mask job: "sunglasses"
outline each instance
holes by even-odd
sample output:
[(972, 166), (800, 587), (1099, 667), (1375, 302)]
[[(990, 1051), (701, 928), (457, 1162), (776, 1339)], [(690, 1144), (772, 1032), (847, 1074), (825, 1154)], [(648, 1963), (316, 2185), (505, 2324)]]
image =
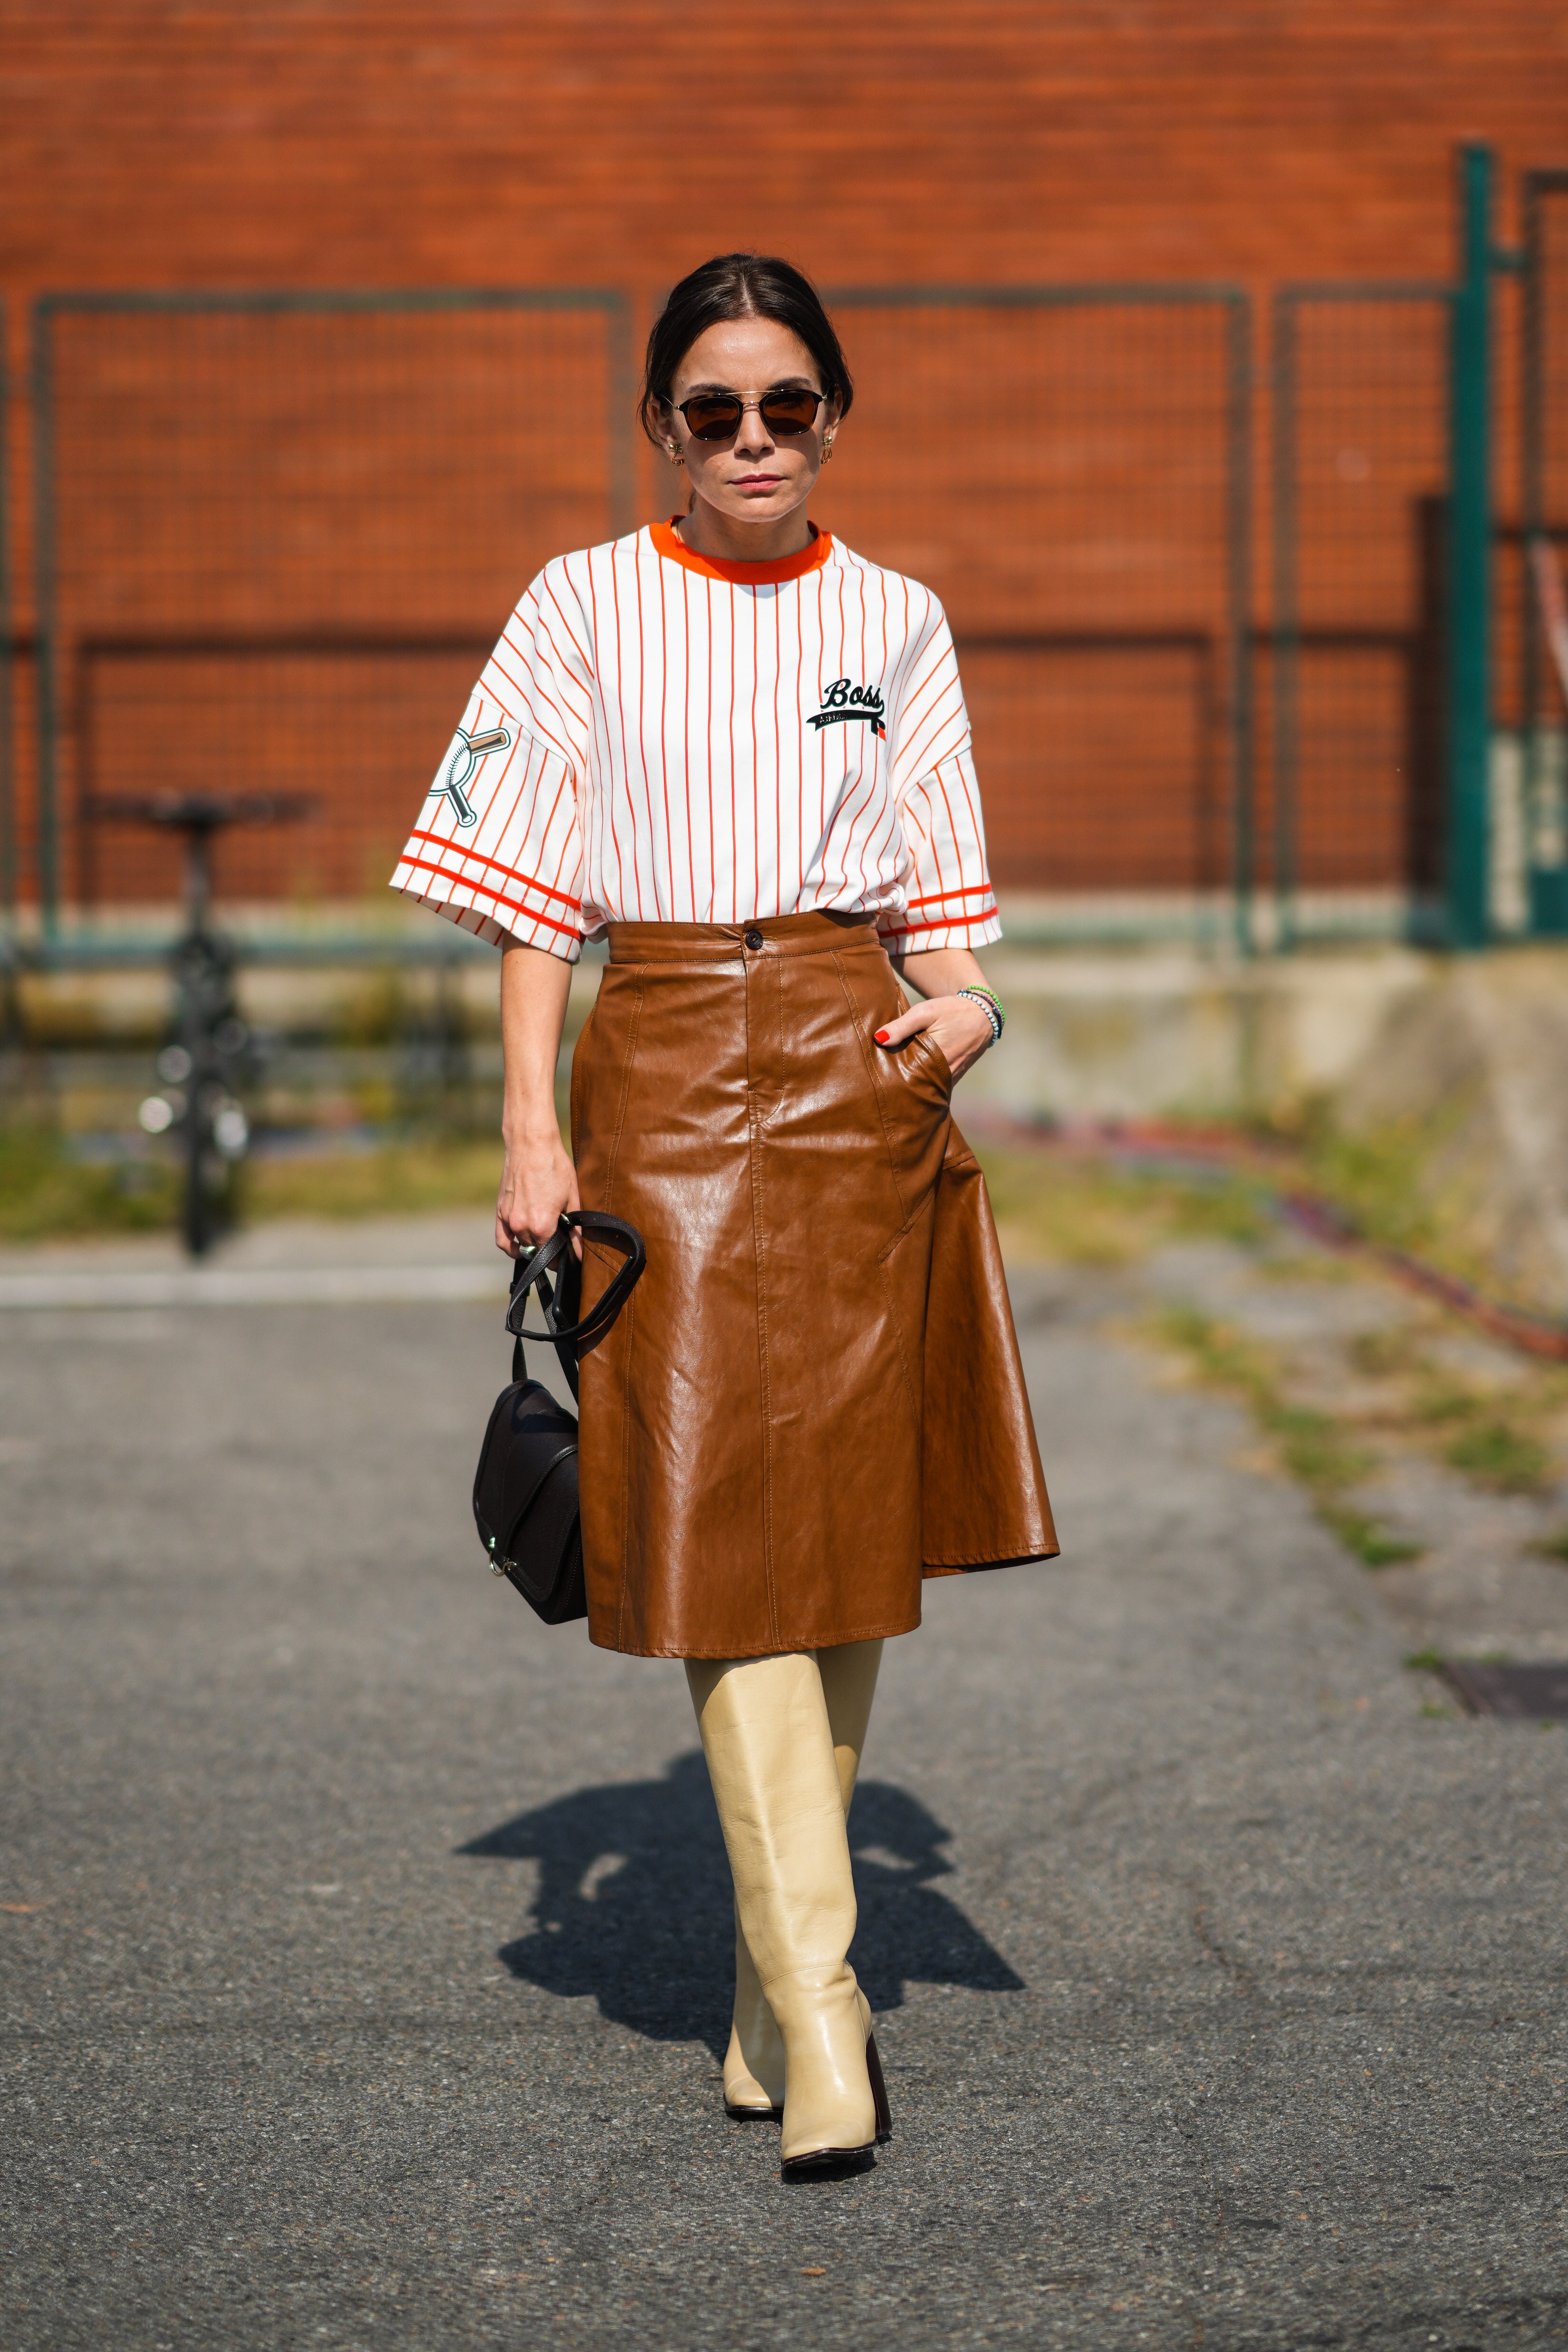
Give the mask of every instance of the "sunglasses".
[(803, 436), (812, 430), (818, 412), (827, 396), (804, 388), (768, 391), (758, 401), (743, 401), (738, 395), (718, 392), (701, 392), (677, 405), (694, 438), (708, 443), (731, 440), (739, 430), (746, 409), (755, 407), (771, 436), (789, 437)]

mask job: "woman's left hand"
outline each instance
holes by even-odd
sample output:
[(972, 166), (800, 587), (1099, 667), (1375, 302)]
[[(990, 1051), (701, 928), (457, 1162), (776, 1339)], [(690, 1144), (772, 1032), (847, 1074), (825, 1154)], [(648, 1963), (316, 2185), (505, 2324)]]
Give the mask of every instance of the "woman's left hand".
[(933, 997), (919, 1003), (874, 1033), (878, 1045), (893, 1051), (918, 1034), (926, 1033), (937, 1044), (948, 1063), (956, 1082), (992, 1042), (992, 1025), (975, 999), (950, 994)]

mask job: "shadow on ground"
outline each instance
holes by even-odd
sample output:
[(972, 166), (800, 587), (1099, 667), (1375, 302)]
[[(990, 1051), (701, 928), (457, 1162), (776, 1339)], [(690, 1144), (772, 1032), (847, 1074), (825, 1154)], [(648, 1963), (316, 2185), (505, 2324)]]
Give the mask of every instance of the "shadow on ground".
[[(727, 2037), (733, 1979), (733, 1930), (729, 1875), (703, 1756), (695, 1750), (673, 1760), (660, 1779), (583, 1789), (513, 1819), (458, 1849), (466, 1855), (538, 1862), (539, 1875), (532, 1930), (502, 1948), (498, 1956), (513, 1974), (560, 1996), (594, 1995), (603, 2016), (656, 2040), (702, 2040), (720, 2057)], [(901, 2007), (908, 1982), (943, 1983), (991, 1991), (1020, 1991), (1023, 1981), (949, 1898), (928, 1884), (954, 1867), (942, 1850), (951, 1835), (915, 1798), (892, 1784), (866, 1780), (855, 1792), (851, 1824), (861, 1921), (852, 1955), (862, 1987), (878, 2012)]]

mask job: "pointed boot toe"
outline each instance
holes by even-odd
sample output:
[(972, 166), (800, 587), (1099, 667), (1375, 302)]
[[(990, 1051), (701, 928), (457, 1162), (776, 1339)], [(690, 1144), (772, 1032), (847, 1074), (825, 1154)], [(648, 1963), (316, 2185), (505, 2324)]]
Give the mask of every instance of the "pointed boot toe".
[(869, 2153), (877, 2143), (881, 2116), (870, 2071), (867, 2039), (852, 1972), (843, 1968), (801, 1971), (768, 1991), (788, 2054), (781, 2159), (786, 2177), (836, 2165)]

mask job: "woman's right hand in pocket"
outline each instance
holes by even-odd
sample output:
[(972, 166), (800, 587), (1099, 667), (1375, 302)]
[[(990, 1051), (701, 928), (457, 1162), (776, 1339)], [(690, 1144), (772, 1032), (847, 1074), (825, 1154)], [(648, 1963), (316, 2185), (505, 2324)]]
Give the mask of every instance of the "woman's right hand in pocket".
[[(504, 1161), (497, 1202), (496, 1236), (497, 1247), (510, 1257), (546, 1241), (555, 1233), (563, 1213), (581, 1206), (574, 1166), (556, 1129), (546, 1134), (504, 1139)], [(574, 1249), (580, 1257), (580, 1237), (574, 1235)]]

